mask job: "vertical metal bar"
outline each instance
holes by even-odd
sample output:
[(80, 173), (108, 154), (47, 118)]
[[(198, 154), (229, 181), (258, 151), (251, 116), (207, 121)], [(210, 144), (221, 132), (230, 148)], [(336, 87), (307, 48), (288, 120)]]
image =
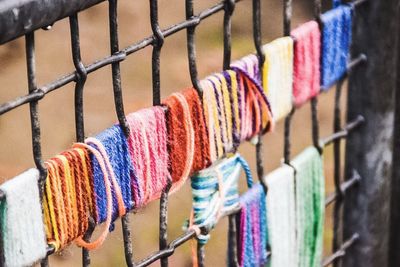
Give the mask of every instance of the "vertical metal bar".
[[(201, 96), (202, 95), (202, 91), (198, 78), (197, 66), (196, 62), (196, 58), (195, 35), (195, 29), (197, 25), (195, 25), (187, 28), (187, 40), (188, 58), (190, 75), (192, 83), (194, 87), (200, 95)], [(193, 0), (185, 0), (185, 5), (186, 19), (188, 20), (193, 18), (194, 16)], [(196, 24), (200, 23), (200, 19), (198, 17), (198, 23)]]
[(205, 249), (204, 245), (203, 245), (198, 242), (197, 245), (197, 249), (198, 265), (200, 267), (204, 267), (205, 265)]
[(318, 112), (318, 108), (317, 110), (318, 104), (318, 98), (317, 96), (311, 99), (311, 108), (312, 128), (312, 141), (315, 148), (317, 148), (320, 153), (322, 153), (322, 149), (319, 144), (319, 129)]
[(352, 71), (349, 80), (348, 107), (347, 119), (351, 120), (362, 114), (366, 122), (356, 131), (349, 135), (346, 145), (346, 158), (345, 177), (350, 177), (352, 170), (356, 169), (363, 178), (356, 189), (346, 193), (344, 207), (344, 239), (351, 237), (353, 232), (360, 233), (360, 238), (356, 244), (349, 249), (343, 260), (343, 267), (358, 266), (368, 267), (377, 266), (388, 266), (389, 260), (389, 245), (390, 235), (398, 235), (398, 226), (395, 232), (390, 233), (390, 212), (392, 168), (397, 163), (393, 164), (393, 137), (395, 94), (397, 87), (399, 32), (399, 0), (377, 0), (358, 7), (354, 22), (352, 53), (356, 55), (363, 51), (368, 57), (368, 63)]
[[(230, 68), (231, 58), (231, 37), (232, 17), (235, 7), (235, 0), (224, 0), (224, 8), (223, 31), (224, 48), (223, 59), (223, 69), (225, 70)], [(229, 215), (228, 220), (228, 257), (229, 261), (228, 262), (228, 266), (238, 266), (237, 243), (237, 231), (236, 216), (234, 213), (233, 215)]]
[[(265, 59), (264, 52), (262, 48), (261, 25), (261, 4), (260, 0), (253, 0), (252, 3), (253, 35), (254, 43), (259, 61), (259, 67), (260, 75), (262, 78), (263, 72), (263, 67)], [(263, 182), (264, 171), (263, 167), (262, 138), (261, 134), (258, 138), (258, 141), (256, 145), (256, 162), (258, 179)], [(262, 81), (264, 79), (261, 79), (261, 83)]]
[[(333, 155), (334, 153), (334, 182), (335, 188), (336, 200), (334, 204), (333, 217), (333, 229), (332, 252), (337, 251), (340, 247), (342, 243), (342, 237), (341, 228), (342, 224), (341, 215), (343, 196), (343, 193), (341, 189), (341, 171), (341, 139), (339, 138), (334, 140)], [(334, 106), (334, 113), (333, 132), (337, 132), (341, 130), (341, 104), (340, 102), (341, 98), (341, 94), (344, 81), (343, 79), (338, 82), (336, 88)], [(333, 262), (333, 267), (341, 266), (341, 258), (339, 258)]]
[[(295, 111), (294, 107), (290, 113), (286, 116), (284, 126), (284, 161), (285, 163), (290, 165), (291, 143), (290, 137), (291, 129), (291, 122)], [(292, 7), (292, 0), (283, 0), (283, 23), (284, 21), (283, 30), (283, 35), (286, 36), (290, 36), (291, 30)]]
[[(158, 18), (158, 0), (150, 0), (150, 16), (151, 26), (155, 41), (153, 44), (152, 57), (152, 74), (153, 96), (153, 105), (160, 105), (161, 101), (160, 92), (160, 57), (161, 49), (163, 45), (164, 41), (164, 37), (159, 25)], [(159, 226), (159, 249), (162, 250), (168, 247), (168, 193), (171, 186), (171, 181), (168, 181), (167, 185), (163, 189), (160, 199)], [(168, 257), (161, 257), (160, 262), (162, 267), (168, 267)]]
[[(120, 67), (120, 63), (115, 61), (112, 65), (112, 73), (113, 87), (115, 106), (118, 119), (120, 125), (126, 137), (128, 137), (130, 133), (129, 126), (126, 119), (123, 105), (122, 92), (121, 82)], [(115, 54), (119, 51), (117, 11), (117, 0), (109, 0), (109, 15), (110, 37), (110, 42), (111, 54)], [(126, 263), (128, 267), (134, 266), (133, 259), (133, 252), (132, 248), (130, 228), (129, 217), (129, 213), (126, 213), (121, 219), (122, 228), (123, 236), (125, 257)]]
[[(81, 59), (79, 29), (78, 17), (76, 13), (69, 18), (70, 26), (71, 41), (72, 55), (73, 62), (76, 70), (77, 77), (75, 85), (75, 116), (76, 134), (76, 138), (77, 142), (84, 142), (85, 135), (84, 130), (83, 102), (83, 91), (84, 87), (87, 77), (87, 72), (85, 67)], [(88, 250), (82, 247), (82, 266), (90, 266), (90, 255)], [(84, 236), (85, 240), (89, 241), (92, 233), (95, 227), (93, 218), (89, 220), (90, 226)]]
[[(42, 159), (41, 142), (41, 134), (39, 118), (38, 107), (38, 101), (33, 101), (29, 103), (30, 109), (31, 128), (32, 134), (32, 139), (33, 155), (34, 161), (36, 166), (39, 171), (39, 189), (41, 200), (44, 192), (44, 186), (47, 175), (47, 171), (45, 167)], [(36, 78), (35, 51), (35, 46), (34, 31), (25, 36), (26, 61), (27, 67), (28, 88), (30, 93), (34, 92), (37, 88)], [(48, 266), (48, 259), (47, 257), (41, 261), (41, 266), (44, 267)]]

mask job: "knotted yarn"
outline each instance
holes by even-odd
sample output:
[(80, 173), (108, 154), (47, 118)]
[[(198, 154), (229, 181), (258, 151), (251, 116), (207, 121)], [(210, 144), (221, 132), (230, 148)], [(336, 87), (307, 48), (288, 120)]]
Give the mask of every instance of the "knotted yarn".
[(144, 109), (127, 115), (126, 117), (130, 129), (129, 144), (129, 151), (131, 162), (134, 168), (135, 173), (132, 177), (132, 185), (133, 195), (135, 202), (135, 209), (139, 209), (151, 201), (159, 198), (165, 186), (167, 185), (169, 176), (168, 167), (167, 136), (166, 119), (163, 107), (158, 106)]
[(239, 244), (238, 249), (239, 265), (243, 267), (264, 266), (267, 261), (267, 241), (268, 237), (267, 226), (267, 218), (266, 195), (263, 187), (260, 183), (256, 183), (253, 187), (240, 197), (240, 202), (241, 210), (239, 216)]
[(322, 44), (321, 51), (322, 55), (321, 60), (321, 84), (323, 90), (328, 90), (331, 86), (345, 75), (347, 70), (347, 64), (349, 59), (352, 34), (352, 7), (345, 5), (340, 5), (335, 8), (328, 11), (321, 16), (322, 26)]
[(296, 186), (297, 234), (298, 257), (299, 261), (297, 266), (302, 267), (316, 267), (321, 265), (323, 245), (323, 233), (325, 202), (325, 190), (322, 158), (318, 151), (315, 147), (309, 147), (293, 159), (292, 164), (296, 172), (295, 177)]
[(198, 94), (196, 90), (192, 88), (173, 94), (162, 102), (168, 108), (167, 113), (168, 143), (169, 151), (170, 169), (173, 185), (172, 192), (177, 190), (186, 180), (188, 176), (195, 172), (208, 167), (210, 163), (209, 143), (202, 105)]
[(41, 206), (38, 186), (39, 174), (38, 170), (34, 169), (30, 169), (8, 181), (7, 181), (0, 186), (1, 191), (5, 194), (5, 198), (1, 203), (0, 210), (1, 212), (2, 240), (4, 252), (5, 266), (13, 267), (26, 266), (30, 266), (46, 256), (46, 247), (44, 226), (42, 216)]
[(263, 50), (265, 54), (265, 60), (263, 68), (263, 86), (266, 94), (271, 104), (273, 118), (277, 121), (283, 118), (290, 113), (292, 106), (293, 70), (293, 39), (290, 37), (281, 37), (263, 46)]
[[(223, 159), (208, 168), (197, 173), (191, 178), (191, 182), (193, 201), (193, 219), (190, 223), (191, 227), (196, 226), (198, 229), (203, 227), (209, 231), (214, 228), (220, 217), (231, 212), (240, 207), (239, 201), (238, 182), (240, 175), (240, 170), (243, 168), (246, 174), (248, 187), (251, 187), (253, 182), (252, 179), (250, 169), (247, 163), (238, 153), (228, 158)], [(210, 237), (209, 233), (205, 234), (198, 234), (197, 239), (200, 244), (206, 244)]]
[(267, 201), (267, 210), (269, 246), (271, 251), (270, 264), (271, 267), (278, 267), (282, 266), (289, 267), (298, 267), (298, 255), (296, 239), (296, 213), (295, 190), (294, 169), (288, 165), (284, 165), (265, 176), (264, 180), (268, 188)]
[[(101, 152), (102, 157), (110, 162), (110, 169), (107, 170), (110, 177), (111, 175), (111, 170), (115, 176), (117, 182), (117, 186), (112, 184), (113, 207), (112, 214), (112, 219), (113, 221), (120, 216), (125, 215), (119, 213), (116, 190), (120, 190), (123, 198), (124, 206), (126, 210), (131, 210), (134, 205), (131, 187), (131, 178), (136, 176), (132, 165), (132, 161), (129, 152), (129, 147), (127, 139), (119, 125), (114, 125), (100, 133), (94, 137), (88, 138), (88, 145)], [(97, 224), (106, 221), (107, 213), (107, 201), (104, 197), (106, 194), (106, 186), (104, 182), (104, 175), (98, 160), (92, 153), (91, 158), (93, 174), (94, 188), (96, 197), (97, 219)]]
[(211, 161), (214, 162), (226, 153), (235, 151), (241, 141), (248, 140), (260, 133), (262, 133), (273, 128), (273, 121), (269, 102), (261, 87), (245, 73), (236, 68), (221, 73), (212, 75), (201, 81), (201, 85), (203, 90), (203, 105), (206, 123), (208, 131)]
[(318, 94), (320, 90), (320, 62), (321, 40), (321, 35), (317, 21), (310, 21), (303, 24), (291, 32), (291, 35), (294, 39), (294, 55), (293, 78), (293, 90), (294, 104), (298, 107), (300, 106)]

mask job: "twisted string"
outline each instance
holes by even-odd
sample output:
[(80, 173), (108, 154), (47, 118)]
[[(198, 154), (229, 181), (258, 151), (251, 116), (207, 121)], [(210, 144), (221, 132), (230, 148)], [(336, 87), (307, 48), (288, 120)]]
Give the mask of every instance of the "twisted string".
[[(209, 231), (215, 226), (221, 216), (230, 212), (239, 207), (239, 200), (238, 183), (241, 167), (245, 170), (248, 185), (252, 186), (252, 179), (249, 167), (245, 161), (238, 153), (229, 158), (226, 158), (206, 169), (199, 172), (192, 177), (191, 181), (193, 200), (193, 223), (191, 226), (203, 227)], [(206, 244), (210, 237), (208, 232), (207, 234), (201, 234), (196, 237), (201, 244)]]

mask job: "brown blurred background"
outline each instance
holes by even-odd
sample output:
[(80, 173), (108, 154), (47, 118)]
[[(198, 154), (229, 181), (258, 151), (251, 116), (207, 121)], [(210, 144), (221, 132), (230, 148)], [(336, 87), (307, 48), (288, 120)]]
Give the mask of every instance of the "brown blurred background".
[[(75, 139), (74, 120), (74, 85), (70, 84), (47, 95), (40, 103), (40, 117), (44, 160), (71, 146)], [(0, 183), (33, 166), (29, 113), (28, 106), (24, 105), (0, 117)], [(56, 23), (50, 31), (38, 30), (36, 36), (37, 68), (38, 84), (43, 85), (64, 74), (74, 70), (71, 53), (68, 19)], [(117, 120), (114, 107), (110, 67), (106, 67), (89, 75), (84, 91), (84, 111), (86, 136), (91, 136), (109, 126)], [(122, 81), (125, 110), (128, 113), (152, 105), (151, 78), (151, 46), (128, 57), (121, 63)], [(188, 70), (186, 43), (186, 32), (183, 31), (166, 39), (161, 55), (161, 89), (163, 97), (191, 85)], [(108, 3), (103, 3), (79, 14), (81, 43), (83, 61), (88, 64), (109, 54), (108, 23)], [(0, 47), (0, 104), (27, 93), (24, 40), (20, 38)], [(222, 25), (223, 13), (221, 12), (201, 22), (197, 29), (196, 40), (199, 78), (222, 69)], [(149, 8), (149, 1), (139, 0), (135, 1), (119, 0), (120, 48), (125, 47), (151, 34)], [(133, 237), (134, 259), (138, 260), (158, 249), (158, 201), (130, 216)], [(233, 17), (232, 36), (232, 59), (237, 59), (253, 51), (251, 1), (245, 0), (237, 4)], [(115, 230), (100, 249), (91, 253), (92, 266), (125, 266), (120, 221), (117, 221)], [(190, 187), (187, 183), (184, 188), (170, 198), (169, 211), (169, 237), (171, 241), (182, 233), (182, 224), (189, 214), (191, 206)], [(282, 0), (263, 1), (262, 9), (263, 42), (266, 43), (282, 35), (283, 29), (282, 12)], [(296, 112), (292, 127), (292, 156), (311, 144), (311, 122), (310, 108), (308, 104)], [(225, 266), (227, 221), (223, 219), (212, 233), (212, 237), (206, 248), (206, 266)], [(267, 134), (264, 138), (264, 167), (269, 171), (279, 166), (283, 153), (283, 123), (279, 122), (275, 132)], [(162, 29), (185, 19), (184, 1), (168, 0), (159, 0), (160, 24)], [(321, 136), (328, 135), (332, 130), (333, 90), (319, 97), (319, 115)], [(81, 252), (74, 244), (64, 251), (50, 258), (51, 266), (80, 266)], [(312, 18), (312, 1), (294, 1), (292, 28)], [(170, 259), (171, 266), (191, 266), (190, 242), (177, 249)], [(325, 149), (325, 170), (328, 192), (332, 192), (332, 147)], [(243, 144), (239, 150), (249, 162), (255, 174), (255, 148), (250, 144)], [(331, 227), (331, 210), (327, 210), (325, 238), (325, 255), (330, 253)], [(218, 2), (209, 0), (195, 1), (196, 12)], [(157, 262), (151, 266), (159, 266)]]

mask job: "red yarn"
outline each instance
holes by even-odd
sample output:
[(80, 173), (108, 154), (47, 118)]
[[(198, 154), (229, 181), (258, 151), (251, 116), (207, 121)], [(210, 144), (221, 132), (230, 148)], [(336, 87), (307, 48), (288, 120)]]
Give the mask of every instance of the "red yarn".
[(295, 105), (299, 106), (318, 94), (320, 90), (320, 48), (321, 36), (318, 23), (313, 20), (302, 25), (291, 32), (292, 37), (295, 39), (294, 52), (294, 64), (293, 87), (293, 92)]
[[(185, 162), (188, 156), (191, 151), (187, 151), (186, 137), (188, 134), (183, 124), (185, 120), (185, 115), (183, 107), (176, 98), (170, 96), (162, 102), (168, 107), (167, 117), (168, 139), (171, 177), (173, 182), (177, 182), (181, 177), (185, 167)], [(191, 173), (198, 171), (207, 167), (210, 165), (210, 158), (208, 137), (201, 102), (198, 94), (195, 89), (187, 89), (181, 92), (188, 104), (194, 132), (194, 152), (193, 161), (191, 169)]]

